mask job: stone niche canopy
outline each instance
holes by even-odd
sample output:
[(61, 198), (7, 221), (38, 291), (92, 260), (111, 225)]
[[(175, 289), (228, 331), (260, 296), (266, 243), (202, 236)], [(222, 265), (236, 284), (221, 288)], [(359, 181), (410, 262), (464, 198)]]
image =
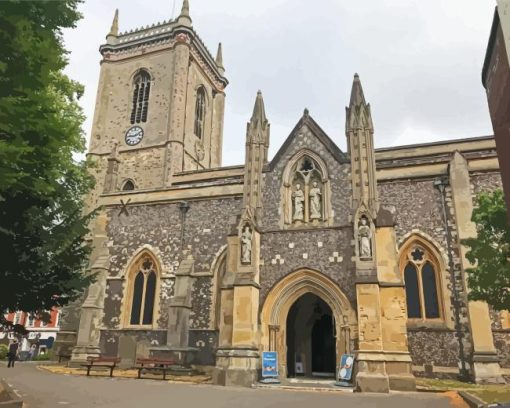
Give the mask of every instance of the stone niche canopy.
[(295, 155), (289, 162), (284, 172), (283, 185), (284, 227), (289, 228), (296, 228), (304, 226), (325, 225), (329, 221), (331, 209), (330, 198), (331, 194), (327, 169), (325, 164), (321, 158), (313, 152), (308, 150), (302, 150)]

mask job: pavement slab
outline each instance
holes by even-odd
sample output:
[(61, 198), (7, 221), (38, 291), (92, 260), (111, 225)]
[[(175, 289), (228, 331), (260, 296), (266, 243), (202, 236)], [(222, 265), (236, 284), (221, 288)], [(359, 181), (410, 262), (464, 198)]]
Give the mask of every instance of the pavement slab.
[(89, 408), (93, 407), (126, 408), (178, 406), (183, 403), (185, 408), (199, 407), (216, 408), (243, 408), (247, 407), (268, 408), (331, 408), (346, 407), (369, 408), (427, 407), (434, 408), (460, 407), (454, 399), (445, 395), (430, 393), (408, 393), (374, 394), (340, 393), (270, 389), (256, 389), (225, 387), (201, 384), (179, 384), (156, 380), (98, 377), (88, 377), (53, 373), (39, 368), (34, 364), (19, 363), (12, 369), (0, 364), (0, 376), (16, 390), (25, 401), (26, 408), (53, 408), (58, 407)]

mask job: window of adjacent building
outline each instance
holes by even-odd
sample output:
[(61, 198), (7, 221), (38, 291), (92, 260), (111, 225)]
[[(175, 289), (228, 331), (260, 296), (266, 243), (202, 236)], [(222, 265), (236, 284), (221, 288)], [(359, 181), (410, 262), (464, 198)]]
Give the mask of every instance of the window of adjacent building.
[(14, 325), (19, 324), (21, 324), (22, 312), (16, 312), (14, 316), (13, 323)]
[(151, 85), (151, 79), (149, 73), (144, 70), (140, 70), (134, 78), (133, 90), (132, 105), (131, 116), (130, 120), (131, 124), (139, 123), (147, 121), (149, 102), (150, 89)]
[(153, 321), (156, 297), (157, 275), (157, 271), (154, 260), (147, 256), (143, 256), (140, 261), (136, 263), (131, 274), (131, 289), (130, 294), (131, 298), (129, 314), (129, 325), (133, 326), (144, 325), (152, 325)]
[(206, 93), (205, 88), (202, 86), (198, 88), (197, 92), (195, 109), (194, 133), (198, 138), (202, 139), (204, 132), (205, 119), (206, 107)]
[(439, 271), (438, 264), (431, 252), (424, 246), (416, 244), (411, 246), (402, 254), (403, 258), (401, 262), (406, 291), (407, 311), (409, 319), (439, 319), (442, 315), (441, 311), (439, 283)]

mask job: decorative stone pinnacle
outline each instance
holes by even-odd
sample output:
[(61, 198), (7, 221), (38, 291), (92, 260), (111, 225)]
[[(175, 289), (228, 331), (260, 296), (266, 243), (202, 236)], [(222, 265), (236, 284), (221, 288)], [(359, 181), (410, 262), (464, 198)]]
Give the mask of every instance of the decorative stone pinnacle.
[(304, 108), (304, 115), (305, 117), (309, 116), (309, 112), (308, 108)]
[(117, 9), (116, 8), (115, 12), (111, 27), (110, 31), (108, 34), (108, 36), (118, 36), (119, 30), (118, 22), (119, 10)]
[(256, 99), (253, 112), (251, 119), (251, 122), (256, 123), (254, 122), (260, 121), (262, 124), (267, 122), (267, 119), (265, 114), (265, 110), (262, 93), (260, 90), (258, 90)]
[(355, 73), (351, 92), (350, 102), (349, 106), (353, 106), (366, 105), (366, 104), (363, 91), (361, 84), (361, 82), (357, 73)]
[(222, 52), (222, 44), (221, 41), (218, 45), (217, 53), (216, 58), (216, 64), (219, 69), (224, 70)]
[(177, 20), (180, 24), (191, 26), (192, 20), (190, 16), (189, 7), (189, 1), (187, 0), (183, 0), (183, 4), (182, 7), (181, 12)]

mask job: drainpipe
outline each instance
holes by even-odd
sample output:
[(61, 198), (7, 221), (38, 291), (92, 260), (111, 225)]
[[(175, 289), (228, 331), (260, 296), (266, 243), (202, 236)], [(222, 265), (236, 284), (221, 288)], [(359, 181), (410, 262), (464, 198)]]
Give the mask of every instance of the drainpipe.
[(470, 378), (469, 371), (466, 366), (466, 359), (463, 341), (464, 334), (462, 330), (460, 315), (460, 298), (455, 279), (455, 265), (453, 259), (452, 252), (453, 248), (450, 229), (448, 222), (447, 211), (445, 199), (446, 195), (446, 187), (449, 183), (447, 178), (439, 178), (434, 180), (434, 186), (439, 190), (441, 199), (443, 218), (445, 227), (446, 239), (447, 243), (448, 261), (450, 272), (450, 279), (453, 295), (453, 303), (455, 326), (456, 336), (458, 340), (460, 365), (459, 370), (459, 379), (462, 381), (469, 381)]

